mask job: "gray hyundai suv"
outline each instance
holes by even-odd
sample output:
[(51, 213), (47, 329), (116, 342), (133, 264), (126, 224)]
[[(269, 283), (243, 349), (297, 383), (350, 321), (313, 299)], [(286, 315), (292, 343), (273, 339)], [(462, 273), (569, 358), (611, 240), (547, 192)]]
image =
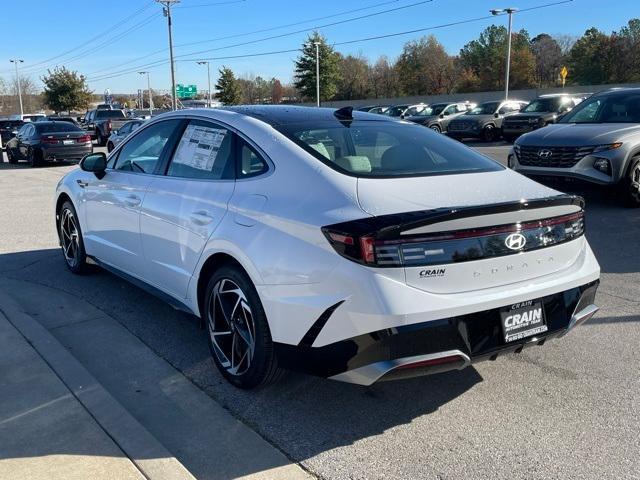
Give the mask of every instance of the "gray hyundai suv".
[(622, 197), (630, 206), (640, 207), (640, 87), (608, 90), (591, 96), (561, 118), (557, 123), (521, 136), (514, 145), (508, 157), (508, 167), (529, 176), (549, 176), (574, 178), (601, 185), (616, 185)]

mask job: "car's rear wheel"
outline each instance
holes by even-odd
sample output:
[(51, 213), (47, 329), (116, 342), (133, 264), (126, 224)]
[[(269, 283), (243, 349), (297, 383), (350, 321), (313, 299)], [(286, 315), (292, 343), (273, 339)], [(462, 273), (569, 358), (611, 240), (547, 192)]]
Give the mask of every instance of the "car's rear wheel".
[(249, 389), (270, 383), (280, 378), (283, 371), (278, 365), (266, 316), (256, 290), (248, 276), (240, 267), (233, 265), (225, 265), (218, 269), (210, 278), (206, 289), (203, 315), (207, 328), (207, 337), (214, 362), (224, 377), (231, 383), (240, 388)]
[(621, 186), (622, 186), (624, 198), (627, 204), (631, 207), (640, 207), (640, 156), (638, 157), (634, 157), (631, 161), (626, 178), (622, 182)]
[(61, 246), (66, 264), (70, 271), (76, 274), (86, 273), (88, 269), (87, 258), (82, 237), (82, 234), (76, 211), (73, 205), (70, 201), (65, 201), (60, 210), (58, 218), (58, 224)]
[(8, 162), (11, 164), (16, 164), (18, 163), (18, 159), (16, 158), (12, 152), (12, 149), (8, 148), (7, 147), (6, 151)]
[(29, 162), (31, 167), (37, 167), (41, 166), (43, 160), (42, 157), (42, 153), (40, 150), (29, 147), (27, 154), (28, 163)]
[(483, 128), (482, 133), (482, 140), (486, 142), (492, 142), (496, 140), (497, 138), (497, 133), (496, 128), (492, 125), (488, 125)]

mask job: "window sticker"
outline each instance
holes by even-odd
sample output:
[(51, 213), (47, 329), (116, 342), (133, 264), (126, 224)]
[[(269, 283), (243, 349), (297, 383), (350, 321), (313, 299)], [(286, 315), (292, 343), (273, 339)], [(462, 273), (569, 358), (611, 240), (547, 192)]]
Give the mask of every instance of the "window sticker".
[(185, 130), (177, 149), (172, 162), (189, 166), (200, 170), (211, 171), (216, 159), (221, 145), (225, 138), (229, 134), (228, 130), (196, 125), (189, 125)]

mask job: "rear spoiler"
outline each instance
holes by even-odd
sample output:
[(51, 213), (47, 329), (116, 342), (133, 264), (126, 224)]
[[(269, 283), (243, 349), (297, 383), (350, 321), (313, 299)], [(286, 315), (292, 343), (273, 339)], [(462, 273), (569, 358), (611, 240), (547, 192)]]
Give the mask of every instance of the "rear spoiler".
[(524, 200), (484, 205), (446, 208), (442, 208), (376, 216), (330, 225), (326, 227), (332, 231), (360, 237), (372, 235), (379, 240), (398, 238), (402, 232), (450, 220), (504, 213), (522, 211), (528, 211), (550, 207), (573, 206), (583, 210), (585, 203), (583, 198), (575, 195), (562, 194), (557, 196), (528, 200)]

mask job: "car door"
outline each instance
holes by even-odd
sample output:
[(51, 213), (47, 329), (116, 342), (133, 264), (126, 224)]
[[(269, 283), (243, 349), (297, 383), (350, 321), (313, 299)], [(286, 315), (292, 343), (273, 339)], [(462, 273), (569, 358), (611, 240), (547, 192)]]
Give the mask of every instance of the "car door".
[(459, 112), (457, 105), (453, 104), (446, 107), (443, 113), (443, 117), (440, 121), (441, 128), (443, 132), (446, 131), (447, 128), (452, 119), (456, 117)]
[(10, 140), (7, 144), (7, 149), (10, 149), (12, 154), (14, 158), (19, 159), (26, 158), (21, 156), (20, 144), (23, 138), (26, 138), (26, 135), (30, 127), (33, 127), (28, 124), (24, 124), (18, 131), (15, 137)]
[(31, 124), (27, 124), (23, 134), (18, 137), (18, 154), (19, 158), (26, 159), (28, 156), (29, 147), (33, 145), (36, 134), (36, 128)]
[(88, 254), (94, 256), (99, 260), (135, 277), (142, 278), (143, 264), (142, 250), (140, 242), (139, 212), (148, 187), (157, 172), (168, 144), (182, 121), (178, 119), (172, 119), (151, 124), (126, 141), (115, 157), (110, 158), (104, 178), (98, 178), (87, 171), (77, 181), (83, 189), (81, 196), (84, 213), (84, 243)]
[(142, 206), (140, 220), (141, 235), (145, 261), (145, 277), (149, 283), (178, 298), (186, 298), (188, 285), (206, 243), (227, 212), (228, 202), (233, 193), (235, 184), (234, 164), (235, 134), (223, 125), (207, 120), (192, 119), (185, 127), (172, 155), (167, 160), (166, 175), (155, 177), (149, 187)]

